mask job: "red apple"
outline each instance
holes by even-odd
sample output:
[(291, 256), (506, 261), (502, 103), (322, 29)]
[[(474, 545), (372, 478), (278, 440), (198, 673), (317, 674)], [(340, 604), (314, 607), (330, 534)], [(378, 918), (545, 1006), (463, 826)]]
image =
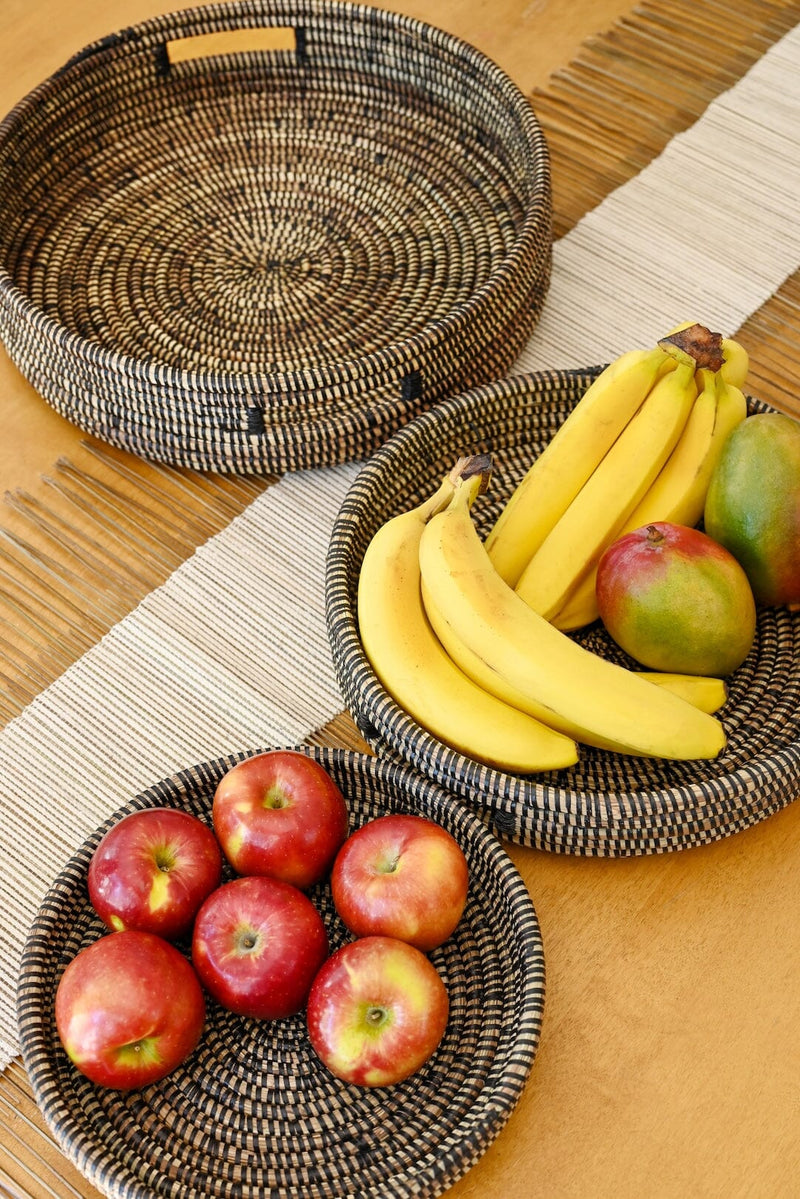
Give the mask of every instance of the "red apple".
[(379, 817), (365, 824), (350, 836), (339, 851), (331, 873), (331, 887), (334, 903), (341, 918), (350, 931), (360, 937), (379, 934), (404, 940), (426, 952), (440, 945), (453, 933), (463, 913), (468, 891), (468, 867), (463, 851), (449, 832), (432, 820), (412, 814), (398, 813)]
[(311, 1046), (328, 1069), (344, 1081), (364, 1086), (375, 1087), (393, 1085), (412, 1075), (433, 1055), (445, 1032), (449, 1013), (449, 996), (440, 975), (426, 956), (410, 944), (385, 936), (360, 938), (343, 946), (325, 962), (313, 983), (307, 1005), (307, 1022)]
[(205, 1004), (201, 986), (191, 965), (173, 945), (151, 933), (134, 930), (108, 934), (81, 950), (67, 966), (57, 987), (55, 1003), (56, 1029), (69, 1058), (84, 1075), (101, 1086), (126, 1090), (142, 1087), (161, 1079), (188, 1057), (200, 1040), (205, 1016)]
[(206, 896), (220, 884), (222, 870), (222, 853), (212, 830), (200, 820), (185, 810), (163, 807), (137, 811), (123, 818), (104, 835), (91, 858), (87, 880), (90, 901), (103, 922), (114, 931), (133, 929), (155, 933), (169, 940), (178, 939), (189, 932), (196, 913)]
[(213, 800), (212, 817), (216, 835), (230, 864), (239, 875), (269, 875), (306, 890), (325, 877), (348, 831), (348, 816), (344, 797), (331, 776), (314, 758), (295, 750), (272, 750), (254, 756), (233, 767), (220, 781)]
[(264, 876), (250, 876), (229, 881), (211, 894), (202, 905), (195, 922), (192, 949), (193, 963), (202, 982), (217, 1002), (237, 1014), (264, 1019), (275, 1019), (294, 1014), (304, 1006), (312, 981), (328, 953), (328, 940), (322, 918), (310, 899), (293, 885)]

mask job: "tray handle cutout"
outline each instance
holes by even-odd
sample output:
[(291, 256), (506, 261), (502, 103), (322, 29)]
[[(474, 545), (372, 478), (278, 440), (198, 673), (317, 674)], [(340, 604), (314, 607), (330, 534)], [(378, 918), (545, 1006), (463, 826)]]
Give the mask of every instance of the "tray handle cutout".
[(164, 44), (167, 60), (170, 65), (214, 56), (259, 51), (286, 51), (300, 53), (302, 49), (301, 31), (293, 27), (276, 26), (270, 27), (247, 28), (203, 34), (170, 40)]

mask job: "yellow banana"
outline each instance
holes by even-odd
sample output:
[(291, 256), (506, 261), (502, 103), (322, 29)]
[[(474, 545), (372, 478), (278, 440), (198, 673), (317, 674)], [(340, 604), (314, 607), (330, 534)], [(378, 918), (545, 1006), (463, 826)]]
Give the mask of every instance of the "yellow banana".
[(660, 375), (674, 369), (674, 361), (662, 348), (623, 353), (596, 378), (531, 466), (512, 494), (486, 539), (487, 550), (498, 572), (511, 586), (515, 585), (529, 560), (635, 413)]
[(579, 579), (560, 610), (550, 619), (555, 627), (563, 632), (572, 632), (582, 629), (599, 618), (596, 599), (596, 587), (597, 565), (595, 565)]
[(642, 671), (638, 673), (649, 682), (665, 688), (684, 698), (694, 706), (705, 712), (712, 714), (720, 710), (728, 699), (727, 685), (723, 679), (715, 677), (658, 672)]
[(722, 338), (722, 349), (724, 361), (719, 373), (730, 384), (739, 388), (743, 388), (749, 371), (749, 356), (747, 350), (738, 342), (730, 338)]
[(604, 548), (613, 541), (629, 516), (651, 485), (674, 448), (685, 426), (696, 397), (695, 362), (686, 354), (673, 371), (663, 376), (656, 382), (640, 408), (532, 557), (516, 585), (519, 596), (536, 612), (548, 619), (555, 617), (580, 579), (596, 564)]
[[(741, 390), (727, 382), (721, 373), (699, 367), (695, 377), (702, 387), (677, 445), (652, 485), (616, 535), (620, 536), (654, 522), (665, 521), (693, 526), (700, 520), (711, 475), (729, 433), (747, 414), (747, 402)], [(574, 631), (591, 623), (598, 618), (595, 594), (597, 563), (579, 579), (552, 620), (556, 627), (564, 631)]]
[(672, 759), (716, 758), (726, 743), (721, 722), (671, 692), (580, 646), (531, 609), (496, 571), (470, 517), (470, 483), (457, 484), (449, 505), (426, 523), (419, 544), (423, 599), (430, 618), (449, 654), (478, 684), (510, 703), (516, 703), (545, 723), (580, 742), (624, 753)]
[(698, 368), (694, 378), (701, 389), (695, 401), (677, 444), (651, 486), (625, 522), (624, 531), (639, 528), (654, 521), (666, 521), (694, 526), (701, 518), (712, 467), (711, 449), (713, 444), (718, 404), (717, 399), (716, 376), (710, 369)]
[(718, 406), (717, 418), (715, 426), (714, 443), (712, 447), (713, 465), (715, 466), (727, 438), (734, 428), (747, 417), (747, 400), (739, 385), (734, 384), (721, 370), (716, 379)]
[[(642, 499), (615, 535), (620, 537), (655, 520), (694, 525), (701, 517), (711, 469), (709, 464), (717, 413), (716, 375), (708, 369), (697, 369), (694, 379), (703, 387), (693, 405), (683, 431), (671, 455)], [(577, 581), (566, 597), (560, 609), (551, 618), (556, 627), (566, 632), (583, 628), (598, 618), (595, 591), (597, 567), (596, 561)]]
[(740, 389), (726, 380), (721, 371), (714, 372), (706, 368), (698, 368), (695, 377), (701, 389), (677, 445), (652, 485), (626, 522), (625, 532), (658, 521), (666, 521), (692, 526), (696, 525), (702, 517), (708, 485), (726, 439), (733, 428), (746, 417), (747, 403)]
[(576, 763), (578, 754), (574, 740), (546, 726), (479, 687), (450, 660), (436, 638), (425, 615), (420, 593), (419, 543), (426, 521), (449, 500), (455, 484), (449, 476), (432, 496), (416, 508), (390, 519), (378, 530), (367, 548), (360, 572), (358, 592), (358, 617), (363, 646), (378, 678), (400, 706), (433, 735), (460, 752), (500, 769), (522, 773), (562, 768)]
[[(632, 672), (652, 684), (674, 693), (699, 710), (711, 714), (720, 710), (727, 700), (728, 692), (725, 680), (716, 677), (641, 670)], [(452, 629), (441, 615), (434, 599), (423, 583), (423, 593), (426, 611), (435, 634), (454, 661), (459, 661), (463, 669), (474, 679), (481, 678), (487, 682), (486, 666), (481, 664), (481, 655), (465, 643), (455, 638)], [(502, 690), (505, 700), (524, 711), (531, 711), (530, 699), (524, 693), (508, 685)]]

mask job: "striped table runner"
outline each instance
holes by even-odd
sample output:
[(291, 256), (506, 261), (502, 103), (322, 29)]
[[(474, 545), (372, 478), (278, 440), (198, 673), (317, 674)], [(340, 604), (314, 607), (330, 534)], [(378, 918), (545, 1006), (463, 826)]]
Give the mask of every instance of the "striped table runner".
[[(342, 710), (325, 634), (323, 585), (325, 552), (332, 522), (358, 467), (353, 465), (288, 476), (256, 498), (34, 700), (0, 734), (0, 809), (3, 829), (0, 869), (0, 1068), (18, 1054), (14, 1007), (17, 968), (26, 930), (53, 877), (84, 837), (140, 789), (179, 768), (235, 750), (302, 742)], [(553, 281), (542, 319), (516, 369), (581, 366), (608, 360), (632, 345), (649, 344), (673, 324), (692, 318), (732, 334), (800, 265), (800, 28), (787, 33), (637, 176), (612, 192), (555, 244)]]

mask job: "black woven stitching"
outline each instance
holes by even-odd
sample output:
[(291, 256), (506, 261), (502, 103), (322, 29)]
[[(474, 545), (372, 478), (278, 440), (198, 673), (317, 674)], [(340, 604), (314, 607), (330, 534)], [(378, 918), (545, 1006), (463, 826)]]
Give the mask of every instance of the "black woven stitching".
[(295, 29), (295, 53), (298, 63), (304, 66), (308, 64), (307, 41), (307, 35), (305, 26), (297, 26)]
[(254, 436), (263, 436), (266, 431), (263, 411), (256, 407), (249, 407), (247, 410), (247, 434)]
[(420, 399), (423, 393), (422, 379), (420, 370), (413, 370), (401, 379), (401, 397), (404, 402), (409, 402)]
[(169, 75), (171, 67), (169, 56), (166, 43), (163, 43), (155, 49), (155, 69), (157, 76), (164, 78)]

